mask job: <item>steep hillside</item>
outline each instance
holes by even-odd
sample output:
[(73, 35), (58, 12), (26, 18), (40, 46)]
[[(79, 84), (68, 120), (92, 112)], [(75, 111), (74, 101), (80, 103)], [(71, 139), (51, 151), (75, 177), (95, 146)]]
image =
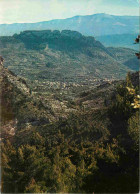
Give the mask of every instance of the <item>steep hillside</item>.
[(140, 65), (139, 61), (135, 56), (136, 51), (131, 49), (125, 48), (117, 48), (109, 47), (108, 50), (113, 54), (114, 58), (116, 58), (117, 61), (124, 64), (127, 67), (132, 70), (137, 71), (139, 70), (139, 63)]
[(0, 53), (4, 56), (5, 60), (5, 65), (9, 67), (12, 71), (19, 75), (24, 76), (32, 80), (44, 80), (60, 81), (65, 80), (78, 82), (82, 79), (83, 80), (87, 79), (100, 78), (105, 78), (114, 79), (124, 77), (129, 68), (118, 62), (114, 57), (110, 51), (92, 37), (86, 37), (75, 31), (64, 30), (60, 33), (59, 31), (26, 31), (12, 37), (0, 37)]
[(104, 35), (119, 34), (125, 34), (129, 33), (131, 34), (138, 33), (139, 27), (139, 17), (137, 16), (117, 16), (105, 14), (101, 13), (103, 14), (97, 14), (85, 16), (76, 16), (71, 18), (65, 19), (60, 19), (54, 20), (35, 23), (25, 23), (5, 24), (1, 24), (0, 27), (0, 32), (1, 36), (9, 35), (13, 35), (15, 33), (20, 33), (21, 31), (28, 30), (48, 30), (46, 29), (53, 30), (65, 30), (65, 29), (78, 31), (82, 33), (84, 35), (100, 36)]
[(15, 135), (16, 131), (20, 129), (26, 128), (30, 128), (32, 125), (36, 126), (40, 125), (44, 123), (48, 123), (52, 122), (55, 118), (53, 112), (49, 106), (48, 104), (44, 104), (41, 102), (41, 98), (35, 95), (31, 92), (31, 90), (26, 82), (26, 80), (20, 77), (17, 77), (14, 73), (10, 71), (2, 65), (0, 65), (0, 99), (1, 105), (0, 103), (1, 113), (0, 111), (1, 117), (1, 127), (2, 139), (7, 139), (7, 137)]
[[(138, 109), (134, 109), (132, 105), (138, 91), (138, 72), (127, 76), (126, 82), (115, 82), (103, 84), (93, 90), (86, 91), (78, 94), (72, 106), (78, 110), (64, 119), (62, 117), (58, 120), (50, 123), (47, 119), (46, 112), (42, 115), (42, 110), (48, 111), (38, 104), (36, 100), (32, 95), (25, 81), (14, 75), (6, 69), (0, 66), (2, 92), (2, 105), (5, 105), (6, 112), (13, 112), (12, 116), (2, 125), (2, 141), (1, 146), (2, 152), (1, 156), (2, 168), (2, 180), (1, 184), (2, 192), (7, 193), (63, 193), (92, 193), (93, 191), (97, 193), (138, 193), (139, 187), (139, 135), (138, 124), (139, 118)], [(133, 90), (133, 95), (128, 89), (128, 84), (132, 87), (131, 80), (135, 87), (129, 89)]]

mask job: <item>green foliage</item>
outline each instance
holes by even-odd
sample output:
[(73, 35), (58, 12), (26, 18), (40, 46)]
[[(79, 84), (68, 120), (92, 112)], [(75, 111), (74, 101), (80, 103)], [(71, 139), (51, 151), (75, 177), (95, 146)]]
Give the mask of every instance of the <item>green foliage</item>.
[(45, 192), (41, 191), (41, 186), (37, 185), (34, 179), (33, 178), (30, 182), (30, 184), (26, 187), (25, 192), (26, 193), (43, 193)]
[(139, 151), (139, 111), (137, 111), (133, 116), (129, 118), (128, 123), (128, 133), (131, 138), (131, 139), (133, 142), (133, 149), (136, 149), (134, 150)]
[(126, 78), (126, 86), (132, 88), (133, 88), (132, 81), (131, 80), (131, 76), (130, 72), (128, 72)]
[[(34, 178), (38, 181), (40, 177), (37, 177), (42, 174), (42, 172), (45, 162), (47, 162), (47, 158), (45, 156), (44, 158), (44, 153), (40, 150), (39, 150), (34, 146), (27, 145), (21, 146), (17, 149), (12, 148), (10, 144), (10, 147), (11, 151), (9, 150), (9, 146), (6, 145), (2, 151), (3, 154), (8, 155), (9, 159), (8, 163), (4, 169), (3, 177), (4, 177), (4, 186), (6, 192), (14, 192), (15, 190), (18, 192), (23, 192), (25, 188), (31, 180), (33, 178)], [(10, 165), (10, 169), (9, 166), (7, 166)], [(10, 151), (10, 155), (9, 153)], [(5, 185), (6, 183), (6, 187)]]
[(132, 106), (131, 105), (134, 100), (134, 93), (131, 93), (128, 89), (128, 87), (132, 87), (133, 89), (132, 83), (130, 77), (130, 75), (128, 74), (126, 79), (126, 83), (124, 83), (118, 86), (117, 91), (117, 95), (116, 93), (115, 99), (109, 111), (110, 119), (115, 121), (117, 122), (121, 121), (126, 123), (129, 118), (134, 112), (134, 110)]
[(131, 81), (130, 74), (128, 74), (126, 79), (126, 83), (125, 83), (118, 88), (115, 100), (109, 110), (109, 114), (111, 123), (110, 126), (111, 134), (112, 138), (116, 138), (118, 142), (118, 146), (119, 160), (118, 162), (120, 170), (120, 175), (124, 173), (124, 179), (123, 181), (120, 177), (121, 182), (120, 183), (122, 190), (122, 192), (125, 192), (126, 190), (123, 185), (125, 185), (127, 181), (128, 185), (132, 184), (130, 185), (132, 186), (127, 188), (127, 192), (137, 192), (138, 184), (138, 172), (139, 156), (138, 158), (139, 152), (139, 146), (138, 148), (139, 143), (138, 122), (139, 124), (138, 117), (138, 110), (133, 108), (132, 103), (134, 100), (136, 92), (134, 87), (133, 86)]
[[(42, 106), (36, 106), (35, 103), (28, 99), (23, 103), (19, 104), (17, 112), (20, 114), (16, 116), (20, 125), (22, 118), (27, 119), (36, 117), (40, 121), (39, 125), (33, 126), (34, 122), (28, 126), (21, 125), (16, 132), (15, 136), (9, 141), (3, 141), (2, 146), (2, 191), (6, 193), (60, 193), (105, 193), (133, 193), (138, 192), (138, 175), (139, 159), (138, 154), (139, 148), (138, 127), (139, 119), (138, 110), (133, 108), (131, 104), (134, 100), (136, 91), (131, 82), (130, 76), (128, 74), (126, 82), (118, 86), (114, 93), (112, 104), (108, 107), (101, 107), (97, 110), (88, 109), (88, 111), (80, 109), (80, 110), (69, 115), (69, 117), (64, 119), (60, 118), (58, 121), (50, 123), (45, 122), (41, 124)], [(92, 99), (91, 93), (84, 94), (84, 97)], [(21, 93), (15, 98), (20, 99), (23, 97)], [(77, 104), (73, 104), (73, 106), (77, 106)], [(26, 110), (30, 111), (27, 114)]]

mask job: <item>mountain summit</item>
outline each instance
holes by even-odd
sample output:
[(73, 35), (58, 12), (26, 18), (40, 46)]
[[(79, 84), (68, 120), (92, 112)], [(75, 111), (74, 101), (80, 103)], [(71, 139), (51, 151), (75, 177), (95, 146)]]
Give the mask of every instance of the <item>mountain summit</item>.
[(1, 36), (6, 35), (12, 35), (15, 33), (20, 33), (21, 31), (28, 30), (48, 30), (46, 29), (53, 30), (71, 30), (78, 31), (84, 35), (100, 36), (104, 35), (119, 34), (125, 34), (130, 33), (128, 34), (138, 33), (139, 20), (139, 16), (117, 16), (100, 13), (102, 14), (98, 14), (83, 16), (75, 16), (71, 18), (63, 19), (58, 19), (54, 20), (35, 23), (25, 23), (5, 24), (1, 24), (0, 27), (0, 32)]
[(58, 31), (52, 31), (47, 30), (43, 31), (25, 31), (11, 37), (0, 37), (0, 50), (5, 59), (5, 64), (18, 75), (25, 76), (33, 80), (39, 79), (44, 80), (44, 79), (55, 80), (62, 80), (62, 78), (73, 81), (79, 79), (84, 80), (91, 77), (98, 78), (119, 78), (124, 76), (128, 70), (127, 66), (124, 65), (116, 60), (113, 55), (112, 50), (111, 52), (98, 41), (96, 41), (94, 37), (89, 36), (89, 37), (84, 36), (78, 32), (68, 30)]

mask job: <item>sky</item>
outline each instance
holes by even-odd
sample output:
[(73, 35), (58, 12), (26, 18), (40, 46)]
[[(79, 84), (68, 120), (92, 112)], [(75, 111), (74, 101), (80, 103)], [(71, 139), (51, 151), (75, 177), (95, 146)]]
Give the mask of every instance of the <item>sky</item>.
[(139, 15), (139, 0), (0, 0), (0, 24), (7, 23), (26, 23), (52, 20), (53, 19), (62, 19), (72, 17), (78, 15), (90, 15), (98, 13), (104, 13), (114, 15)]

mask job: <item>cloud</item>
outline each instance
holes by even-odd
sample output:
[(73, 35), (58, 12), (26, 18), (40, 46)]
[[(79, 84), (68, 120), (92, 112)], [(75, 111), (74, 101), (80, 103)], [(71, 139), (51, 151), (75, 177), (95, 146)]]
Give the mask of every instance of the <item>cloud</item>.
[(45, 21), (59, 18), (60, 19), (71, 17), (77, 15), (89, 15), (97, 13), (106, 13), (114, 15), (138, 15), (138, 4), (137, 0), (0, 0), (0, 23), (5, 23), (26, 22), (34, 22)]
[(112, 6), (123, 6), (121, 7), (126, 6), (128, 6), (126, 7), (131, 6), (136, 6), (134, 7), (138, 6), (138, 0), (103, 0), (102, 3), (103, 1), (104, 5), (106, 4)]

